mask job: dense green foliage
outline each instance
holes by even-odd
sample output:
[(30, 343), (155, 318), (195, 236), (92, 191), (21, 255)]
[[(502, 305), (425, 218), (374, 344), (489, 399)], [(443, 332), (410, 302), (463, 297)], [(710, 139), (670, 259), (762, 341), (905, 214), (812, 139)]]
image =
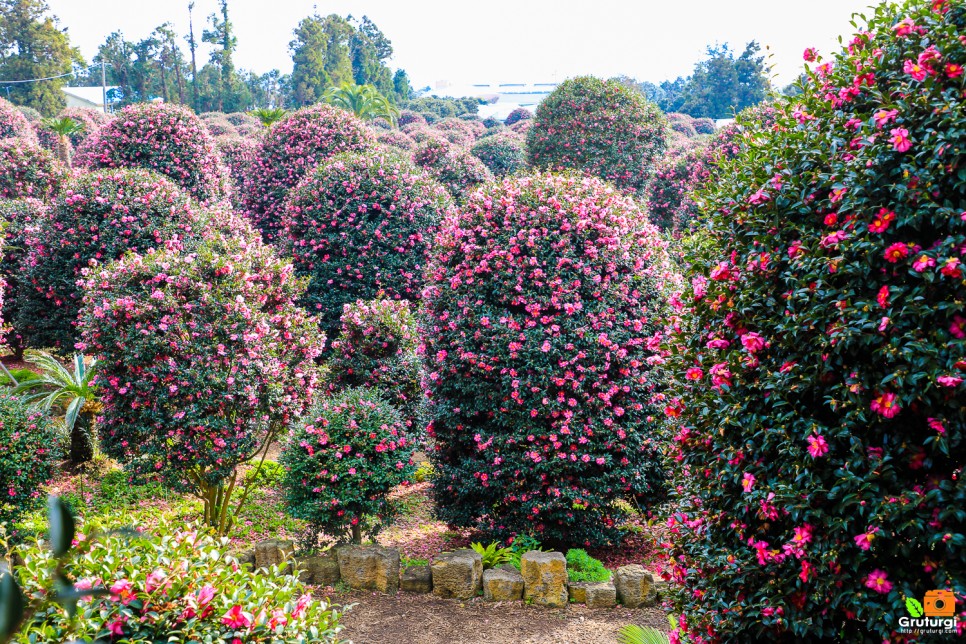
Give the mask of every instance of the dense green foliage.
[(682, 299), (691, 306), (671, 343), (676, 395), (670, 402), (678, 476), (669, 539), (673, 602), (690, 641), (823, 641), (879, 642), (896, 638), (899, 617), (907, 615), (904, 598), (919, 598), (934, 588), (966, 596), (966, 489), (961, 472), (966, 458), (966, 419), (963, 402), (966, 379), (966, 282), (963, 267), (966, 232), (964, 85), (966, 7), (960, 2), (912, 0), (880, 5), (843, 51), (824, 61), (810, 48), (805, 55), (810, 67), (801, 92), (779, 108), (774, 126), (751, 133), (735, 160), (723, 164), (715, 182), (703, 193), (711, 242), (692, 263), (696, 274)]
[(0, 398), (0, 491), (0, 523), (8, 532), (12, 531), (12, 522), (29, 510), (40, 503), (40, 487), (50, 479), (55, 471), (57, 461), (60, 457), (59, 438), (53, 424), (38, 411), (30, 409), (17, 399), (3, 394)]
[(611, 578), (611, 574), (600, 561), (592, 557), (584, 549), (569, 549), (566, 554), (568, 577), (571, 582), (603, 582), (607, 581)]

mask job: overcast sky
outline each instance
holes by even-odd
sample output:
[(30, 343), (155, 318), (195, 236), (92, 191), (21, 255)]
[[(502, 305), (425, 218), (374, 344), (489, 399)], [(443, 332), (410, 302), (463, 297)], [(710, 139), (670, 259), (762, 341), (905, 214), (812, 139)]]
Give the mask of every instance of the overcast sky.
[[(292, 66), (288, 45), (298, 21), (313, 12), (370, 17), (392, 41), (395, 51), (392, 66), (406, 69), (417, 88), (443, 80), (453, 83), (524, 82), (551, 82), (586, 73), (605, 77), (622, 74), (654, 82), (689, 74), (710, 43), (728, 43), (740, 51), (750, 39), (769, 47), (778, 84), (784, 85), (795, 77), (802, 64), (801, 55), (806, 46), (816, 46), (827, 52), (836, 47), (839, 35), (851, 35), (850, 16), (873, 3), (869, 0), (490, 0), (481, 2), (413, 0), (229, 0), (229, 10), (238, 38), (236, 66), (261, 72), (276, 68), (288, 73)], [(188, 0), (46, 0), (89, 62), (108, 33), (120, 29), (129, 40), (139, 40), (168, 20), (180, 34), (188, 33)], [(209, 14), (217, 10), (218, 0), (195, 0), (195, 31), (199, 37)]]

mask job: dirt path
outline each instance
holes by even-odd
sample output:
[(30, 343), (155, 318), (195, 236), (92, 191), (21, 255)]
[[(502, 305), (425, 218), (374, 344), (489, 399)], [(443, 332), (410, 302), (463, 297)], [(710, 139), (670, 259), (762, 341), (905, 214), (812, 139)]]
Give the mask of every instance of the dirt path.
[(590, 610), (578, 604), (560, 610), (542, 609), (519, 603), (486, 603), (479, 599), (466, 602), (440, 599), (430, 595), (401, 593), (394, 597), (365, 593), (335, 596), (332, 601), (357, 604), (342, 619), (346, 629), (341, 635), (355, 644), (616, 644), (618, 628), (631, 623), (665, 629), (669, 623), (661, 609), (632, 610), (619, 607), (611, 610)]

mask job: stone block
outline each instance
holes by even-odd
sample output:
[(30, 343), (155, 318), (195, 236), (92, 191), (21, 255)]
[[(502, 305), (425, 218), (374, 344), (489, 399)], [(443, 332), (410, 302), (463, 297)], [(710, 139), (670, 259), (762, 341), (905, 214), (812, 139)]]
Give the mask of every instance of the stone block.
[(619, 567), (614, 575), (614, 584), (616, 588), (617, 598), (620, 603), (629, 608), (637, 608), (643, 606), (650, 606), (656, 603), (656, 587), (654, 578), (643, 566), (636, 564)]
[(282, 566), (282, 570), (283, 574), (289, 574), (291, 570), (291, 565), (284, 565), (292, 559), (294, 552), (294, 543), (289, 540), (283, 540), (271, 539), (260, 542), (255, 546), (254, 557), (254, 564), (256, 569), (265, 569), (266, 571), (273, 566)]
[(422, 566), (410, 566), (403, 569), (401, 576), (400, 587), (404, 592), (423, 593), (431, 593), (433, 588), (432, 579), (432, 571), (429, 565)]
[(521, 573), (525, 583), (524, 599), (531, 601), (534, 605), (548, 607), (563, 607), (567, 605), (568, 599), (568, 576), (565, 556), (559, 552), (549, 552), (529, 551), (521, 557)]
[(298, 559), (299, 579), (303, 583), (321, 586), (333, 586), (341, 580), (341, 574), (337, 555), (333, 553), (326, 553), (321, 555), (307, 557)]
[(389, 594), (395, 594), (399, 586), (399, 577), (400, 559), (398, 549), (378, 546), (347, 546), (339, 549), (337, 555), (341, 578), (350, 588), (364, 590), (372, 590)]
[(483, 571), (482, 582), (485, 601), (513, 601), (522, 599), (524, 588), (524, 580), (521, 574), (514, 569), (510, 570), (496, 568)]
[(482, 577), (483, 571), (482, 558), (480, 554), (471, 549), (462, 549), (440, 555), (431, 563), (433, 594), (444, 598), (469, 599), (475, 596), (482, 588)]

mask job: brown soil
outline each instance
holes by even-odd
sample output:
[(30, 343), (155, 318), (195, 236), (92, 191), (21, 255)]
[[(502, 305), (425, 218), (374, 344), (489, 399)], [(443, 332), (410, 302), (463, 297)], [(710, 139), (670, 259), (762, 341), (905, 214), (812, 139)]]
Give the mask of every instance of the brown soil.
[(658, 608), (634, 610), (619, 607), (608, 610), (590, 610), (581, 605), (572, 605), (565, 609), (544, 609), (526, 605), (521, 602), (486, 603), (479, 599), (466, 602), (442, 599), (429, 595), (400, 593), (396, 596), (355, 592), (331, 597), (333, 602), (344, 604), (356, 603), (341, 620), (346, 627), (341, 636), (355, 644), (616, 644), (618, 628), (630, 624), (666, 629), (668, 622), (664, 612)]

